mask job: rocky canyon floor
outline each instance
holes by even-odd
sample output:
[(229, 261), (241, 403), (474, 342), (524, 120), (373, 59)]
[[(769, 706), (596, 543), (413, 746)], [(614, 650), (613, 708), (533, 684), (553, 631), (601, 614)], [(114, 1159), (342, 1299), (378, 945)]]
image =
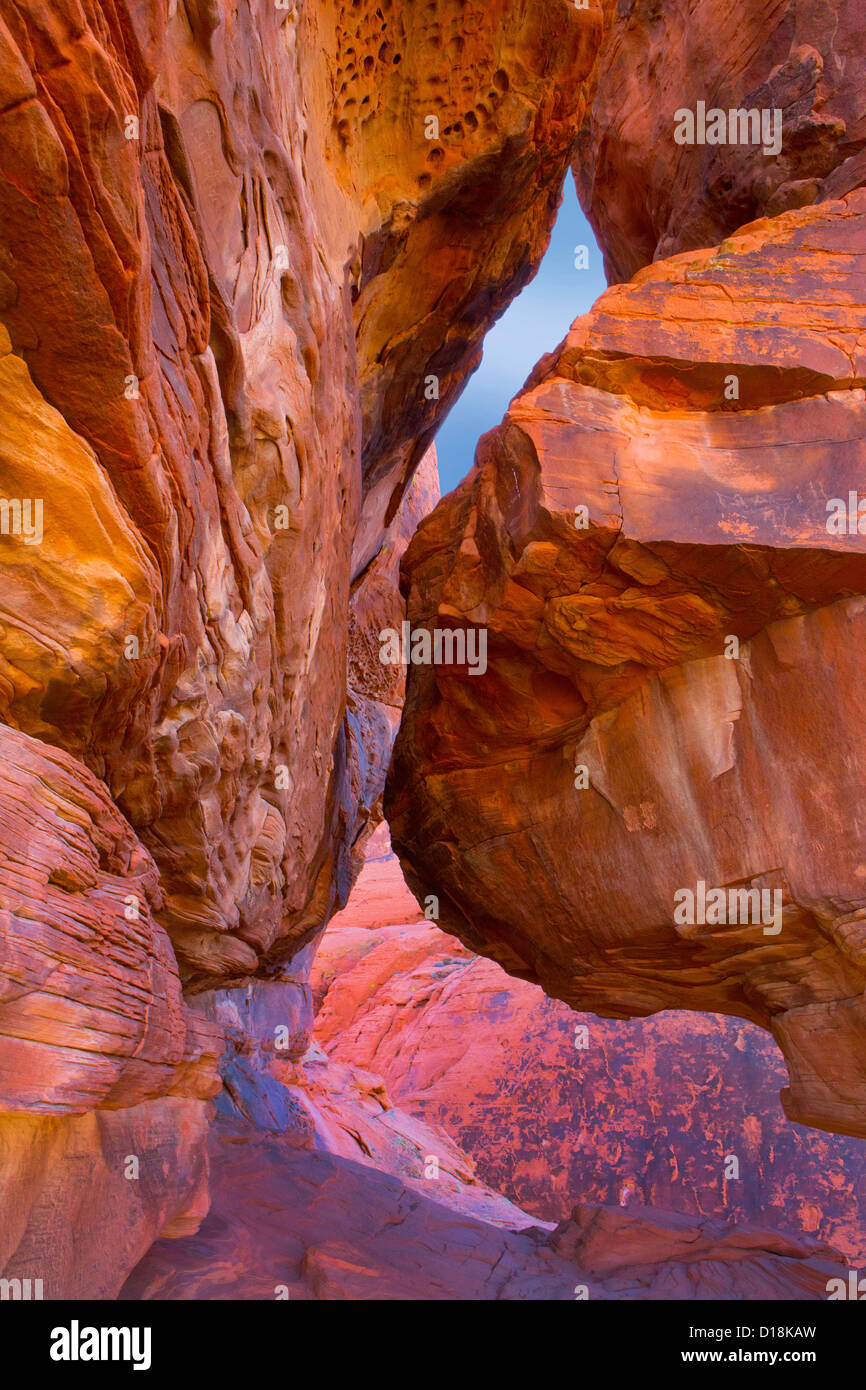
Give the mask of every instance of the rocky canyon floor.
[(253, 987), (243, 1010), (227, 999), (221, 1019), (238, 1044), (212, 1133), (213, 1206), (195, 1236), (156, 1242), (123, 1289), (121, 1298), (272, 1298), (280, 1286), (291, 1299), (343, 1299), (806, 1298), (819, 1296), (844, 1264), (863, 1262), (866, 1155), (858, 1142), (790, 1127), (777, 1098), (784, 1071), (777, 1048), (757, 1027), (673, 1012), (631, 1028), (569, 1010), (441, 932), (408, 892), (384, 825), (370, 838), (365, 864), (346, 908), (335, 916), (318, 948), (310, 981), (316, 1017), (311, 1048), (293, 1064), (270, 1047), (271, 1023), (289, 1013), (267, 997), (280, 987)]

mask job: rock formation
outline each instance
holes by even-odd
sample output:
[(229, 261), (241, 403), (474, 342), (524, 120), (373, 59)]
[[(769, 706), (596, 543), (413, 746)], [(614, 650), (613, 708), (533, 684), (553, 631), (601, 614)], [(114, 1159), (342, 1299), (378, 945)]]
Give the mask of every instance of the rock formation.
[[(840, 198), (863, 184), (866, 175), (866, 98), (862, 78), (866, 55), (866, 37), (857, 0), (843, 0), (829, 8), (806, 0), (749, 0), (749, 4), (724, 6), (715, 0), (688, 0), (672, 5), (659, 0), (604, 0), (606, 24), (604, 44), (592, 77), (593, 101), (579, 134), (573, 169), (582, 203), (598, 235), (610, 281), (626, 280), (650, 261), (716, 243), (755, 218)], [(678, 112), (689, 109), (696, 117), (701, 101), (707, 118), (712, 110), (737, 113), (735, 129), (707, 120), (704, 140), (681, 144), (674, 138)], [(741, 130), (740, 112), (779, 112), (776, 139), (755, 138), (750, 117)]]
[(838, 1249), (858, 1268), (866, 1261), (866, 1158), (861, 1141), (805, 1129), (787, 1122), (777, 1097), (785, 1069), (777, 1046), (763, 1029), (721, 1015), (668, 1012), (626, 1024), (574, 1012), (530, 983), (514, 979), (424, 919), (406, 888), (382, 827), (369, 843), (367, 860), (346, 908), (332, 919), (317, 951), (311, 978), (317, 1010), (315, 1036), (332, 1061), (380, 1075), (394, 1103), (432, 1128), (441, 1129), (472, 1158), (482, 1180), (540, 1219), (557, 1222), (580, 1201), (623, 1207), (628, 1216), (641, 1206), (716, 1220), (752, 1222), (793, 1238), (815, 1238)]
[[(749, 224), (709, 250), (683, 252), (612, 288), (538, 367), (498, 428), (481, 438), (474, 471), (421, 526), (403, 561), (410, 620), (415, 626), (478, 626), (488, 632), (488, 668), (484, 676), (456, 668), (413, 666), (385, 810), (412, 889), (441, 898), (443, 924), (471, 946), (577, 1008), (621, 1018), (681, 1007), (731, 1014), (771, 1028), (791, 1072), (783, 1100), (789, 1117), (847, 1134), (866, 1135), (866, 957), (864, 953), (866, 846), (857, 809), (866, 764), (858, 657), (866, 634), (866, 549), (856, 521), (865, 453), (860, 259), (866, 234), (866, 190)], [(775, 914), (756, 918), (754, 892), (766, 892)], [(701, 911), (701, 894), (724, 896), (724, 910)]]
[(0, 284), (3, 489), (16, 499), (40, 499), (44, 536), (37, 546), (5, 533), (1, 714), (7, 723), (76, 755), (101, 778), (158, 865), (162, 920), (192, 988), (239, 979), (290, 955), (347, 895), (358, 808), (345, 713), (349, 586), (375, 555), (439, 420), (479, 356), (482, 333), (530, 275), (546, 244), (580, 111), (574, 100), (599, 48), (601, 18), (567, 5), (456, 4), (427, 8), (372, 4), (278, 7), (142, 0), (62, 6), (17, 0), (3, 26)]
[[(380, 631), (404, 620), (490, 629), (488, 674), (413, 669), (388, 808), (411, 883), (465, 943), (572, 1005), (622, 1017), (677, 1006), (730, 1013), (772, 1029), (790, 1065), (789, 1115), (851, 1134), (865, 1133), (864, 859), (856, 814), (863, 764), (857, 653), (866, 611), (866, 560), (856, 524), (863, 418), (863, 54), (855, 7), (753, 1), (728, 65), (713, 42), (724, 19), (715, 0), (546, 0), (352, 0), (11, 0), (0, 19), (0, 1272), (12, 1279), (44, 1278), (51, 1297), (114, 1297), (154, 1239), (166, 1235), (125, 1287), (143, 1296), (273, 1295), (277, 1283), (299, 1297), (566, 1297), (591, 1282), (599, 1297), (824, 1296), (827, 1262), (788, 1238), (584, 1202), (552, 1233), (473, 1177), (471, 1160), (354, 1069), (310, 1051), (312, 958), (328, 918), (345, 903), (377, 819), (405, 682), (376, 658)], [(618, 284), (540, 365), (501, 426), (483, 439), (474, 475), (408, 538), (437, 496), (433, 436), (480, 358), (483, 335), (537, 268), (571, 166)], [(706, 99), (782, 112), (780, 150), (677, 144), (678, 105)], [(673, 921), (671, 895), (698, 882), (782, 894), (782, 931)], [(428, 1146), (444, 1160), (436, 1202), (414, 1169)], [(829, 527), (826, 503), (852, 495), (855, 533)], [(219, 1155), (211, 1223), (193, 1235), (208, 1206), (208, 1153)]]
[[(217, 1089), (218, 1033), (181, 998), (264, 974), (302, 991), (312, 945), (333, 908), (346, 900), (368, 826), (376, 820), (401, 691), (377, 687), (367, 624), (404, 615), (392, 571), (433, 484), (429, 465), (408, 489), (438, 424), (479, 357), (484, 331), (531, 275), (546, 245), (602, 27), (599, 13), (504, 3), (410, 7), (394, 4), (230, 5), (219, 0), (124, 0), (54, 5), (15, 0), (0, 20), (0, 728), (4, 755), (0, 928), (0, 1268), (14, 1277), (54, 1241), (48, 1285), (54, 1294), (109, 1296), (159, 1230), (187, 1229), (206, 1207), (205, 1102)], [(85, 1192), (105, 1193), (104, 1259), (90, 1268), (81, 1223)], [(78, 1155), (77, 1178), (45, 1170), (48, 1156)], [(77, 1266), (54, 1238), (60, 1221), (79, 1248)], [(127, 1149), (143, 1176), (123, 1176)]]
[(234, 1129), (228, 1124), (213, 1128), (212, 1209), (197, 1235), (156, 1243), (125, 1285), (121, 1297), (130, 1299), (343, 1301), (348, 1300), (574, 1300), (767, 1298), (778, 1301), (825, 1299), (827, 1280), (845, 1274), (831, 1252), (745, 1229), (730, 1233), (717, 1225), (647, 1214), (640, 1227), (641, 1242), (633, 1241), (634, 1220), (618, 1209), (584, 1205), (552, 1233), (537, 1226), (515, 1232), (473, 1218), (407, 1188), (393, 1176), (326, 1153), (295, 1150), (277, 1136)]
[[(865, 444), (862, 253), (866, 232), (862, 153), (862, 29), (851, 6), (831, 15), (809, 1), (721, 13), (712, 0), (691, 0), (681, 8), (640, 0), (606, 6), (606, 31), (573, 168), (600, 237), (615, 284), (531, 375), (500, 426), (481, 439), (473, 473), (421, 527), (404, 561), (411, 624), (487, 629), (488, 673), (413, 666), (386, 810), (413, 890), (441, 897), (444, 923), (469, 945), (577, 1008), (624, 1018), (682, 1006), (740, 1016), (773, 1030), (791, 1073), (783, 1104), (793, 1119), (849, 1134), (866, 1134), (865, 847), (856, 812), (866, 759), (859, 705), (866, 554), (858, 519)], [(769, 116), (766, 138), (740, 126), (740, 110)], [(755, 922), (754, 893), (765, 892), (774, 918)], [(704, 890), (718, 894), (708, 917), (698, 905)]]
[(125, 1299), (455, 1300), (692, 1299), (768, 1297), (781, 1300), (825, 1299), (828, 1281), (846, 1274), (836, 1251), (757, 1229), (661, 1213), (581, 1203), (558, 1226), (540, 1224), (476, 1180), (472, 1161), (442, 1134), (394, 1107), (380, 1078), (330, 1061), (315, 1047), (298, 1060), (273, 1045), (274, 983), (261, 981), (243, 993), (268, 1002), (247, 1012), (229, 990), (206, 1001), (226, 1027), (230, 1051), (218, 1119), (210, 1131), (213, 1202), (197, 1232), (157, 1241), (133, 1272), (119, 1296)]
[(44, 1297), (114, 1297), (132, 1266), (160, 1234), (181, 1234), (195, 1228), (208, 1206), (207, 1100), (221, 1089), (216, 1064), (223, 1049), (222, 1032), (185, 1003), (171, 942), (156, 918), (162, 901), (156, 864), (96, 778), (70, 754), (6, 726), (0, 726), (0, 1022), (0, 1268), (7, 1279), (41, 1280)]

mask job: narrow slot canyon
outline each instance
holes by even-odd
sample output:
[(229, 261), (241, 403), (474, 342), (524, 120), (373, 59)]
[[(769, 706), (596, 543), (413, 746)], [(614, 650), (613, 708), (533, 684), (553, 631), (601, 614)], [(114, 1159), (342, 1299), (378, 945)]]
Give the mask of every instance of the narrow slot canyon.
[[(866, 893), (864, 656), (866, 635), (866, 33), (856, 0), (460, 0), (7, 0), (0, 36), (0, 1304), (126, 1305), (394, 1301), (778, 1304), (866, 1299)], [(61, 1337), (55, 1361), (80, 1359)]]

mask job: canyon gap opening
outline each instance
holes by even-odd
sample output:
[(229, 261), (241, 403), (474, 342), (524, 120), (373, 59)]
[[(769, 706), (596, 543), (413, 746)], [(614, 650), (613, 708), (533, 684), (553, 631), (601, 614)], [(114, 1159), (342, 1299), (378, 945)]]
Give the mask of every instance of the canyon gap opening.
[(549, 245), (537, 273), (485, 336), (482, 362), (436, 434), (441, 491), (443, 495), (452, 490), (471, 468), (479, 436), (499, 424), (510, 402), (541, 357), (552, 350), (567, 333), (574, 320), (588, 310), (607, 287), (601, 254), (590, 226), (579, 205), (571, 172), (566, 175), (562, 201)]

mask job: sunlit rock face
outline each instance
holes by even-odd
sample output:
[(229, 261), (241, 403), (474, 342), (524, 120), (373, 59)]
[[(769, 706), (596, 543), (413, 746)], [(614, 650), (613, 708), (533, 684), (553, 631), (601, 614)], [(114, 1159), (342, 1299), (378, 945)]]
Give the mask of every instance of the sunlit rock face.
[(0, 1275), (10, 1281), (30, 1281), (30, 1297), (49, 1299), (114, 1299), (129, 1273), (159, 1236), (172, 1241), (196, 1231), (209, 1208), (209, 1120), (203, 1101), (169, 1095), (116, 1109), (101, 1108), (70, 1116), (0, 1113)]
[(673, 1012), (627, 1022), (577, 1014), (527, 981), (516, 980), (423, 918), (381, 833), (375, 836), (347, 907), (332, 920), (317, 951), (312, 974), (316, 1038), (333, 1062), (380, 1074), (393, 1102), (429, 1126), (442, 1129), (473, 1158), (481, 1179), (539, 1218), (556, 1222), (578, 1202), (660, 1210), (758, 1224), (792, 1237), (819, 1239), (837, 1248), (858, 1268), (866, 1257), (866, 1158), (861, 1141), (789, 1124), (777, 1099), (786, 1074), (779, 1050), (765, 1030), (721, 1015)]
[[(866, 456), (862, 337), (865, 193), (742, 227), (719, 247), (661, 261), (605, 295), (537, 369), (499, 427), (481, 438), (474, 471), (421, 526), (402, 563), (411, 621), (420, 626), (464, 625), (487, 629), (489, 669), (481, 676), (456, 667), (413, 665), (386, 803), (394, 842), (415, 892), (440, 896), (443, 925), (470, 946), (576, 1008), (624, 1018), (682, 1007), (735, 1015), (771, 1029), (790, 1068), (783, 1100), (789, 1118), (848, 1134), (866, 1134), (866, 843), (858, 808), (866, 762), (861, 655), (866, 637), (866, 544), (857, 529), (857, 498)], [(767, 916), (730, 892), (766, 892)], [(706, 911), (701, 894), (722, 889)]]
[[(607, 32), (595, 72), (593, 101), (581, 130), (573, 167), (582, 203), (599, 237), (610, 281), (626, 280), (648, 262), (685, 250), (712, 245), (754, 218), (840, 197), (863, 184), (865, 173), (866, 93), (861, 79), (866, 59), (866, 39), (859, 0), (820, 5), (810, 0), (754, 0), (732, 6), (715, 0), (687, 0), (673, 5), (660, 0), (603, 0)], [(691, 140), (686, 112), (695, 117)]]
[[(525, 282), (546, 245), (602, 20), (569, 4), (307, 5), (291, 8), (150, 0), (59, 6), (25, 0), (4, 17), (0, 261), (0, 468), (9, 497), (40, 503), (43, 538), (0, 535), (6, 586), (0, 616), (0, 717), (34, 737), (68, 750), (101, 778), (160, 870), (161, 915), (190, 990), (238, 980), (291, 956), (348, 891), (351, 846), (365, 825), (367, 781), (345, 700), (350, 589), (376, 555), (438, 421), (478, 359), (483, 331)], [(387, 756), (387, 739), (365, 752), (368, 763)]]

